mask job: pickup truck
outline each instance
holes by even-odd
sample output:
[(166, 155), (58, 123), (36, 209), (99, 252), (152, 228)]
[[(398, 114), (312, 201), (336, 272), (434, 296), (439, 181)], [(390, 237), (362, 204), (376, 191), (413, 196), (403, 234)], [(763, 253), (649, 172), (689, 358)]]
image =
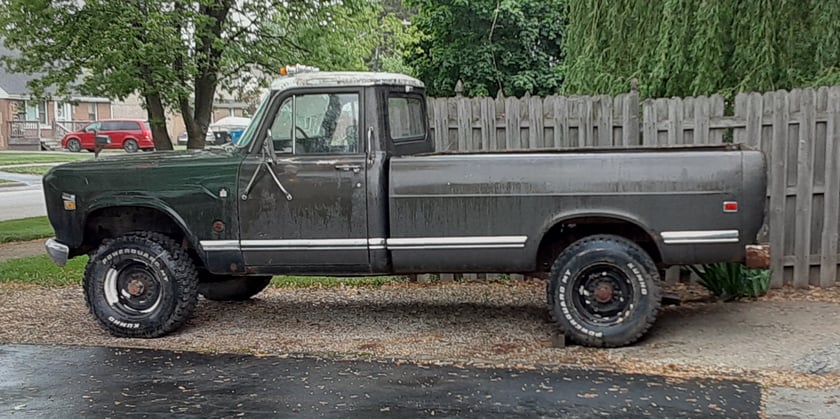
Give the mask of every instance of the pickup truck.
[(400, 73), (325, 72), (295, 67), (274, 82), (239, 141), (221, 148), (108, 156), (61, 165), (49, 170), (43, 181), (48, 215), (56, 234), (44, 246), (57, 265), (84, 254), (90, 256), (82, 282), (87, 306), (102, 327), (116, 337), (159, 337), (178, 330), (192, 314), (200, 296), (215, 300), (245, 300), (265, 289), (273, 275), (396, 275), (422, 273), (518, 273), (545, 278), (548, 310), (559, 331), (581, 345), (607, 347), (631, 345), (648, 332), (661, 307), (660, 271), (668, 266), (720, 262), (746, 262), (764, 220), (766, 184), (764, 154), (738, 145), (656, 148), (585, 148), (566, 150), (522, 150), (475, 152), (436, 152), (428, 121), (424, 84)]

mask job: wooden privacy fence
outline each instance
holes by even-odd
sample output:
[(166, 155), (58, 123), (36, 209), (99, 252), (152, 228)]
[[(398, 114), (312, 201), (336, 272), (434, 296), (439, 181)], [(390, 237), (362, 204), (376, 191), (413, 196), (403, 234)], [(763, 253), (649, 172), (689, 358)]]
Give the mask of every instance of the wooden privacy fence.
[(682, 98), (648, 99), (640, 103), (638, 93), (634, 91), (616, 96), (526, 96), (522, 98), (489, 97), (471, 98), (461, 97), (428, 99), (429, 118), (437, 150), (507, 150), (604, 146), (608, 147), (695, 144), (743, 143), (764, 150), (768, 165), (768, 229), (762, 232), (762, 240), (769, 240), (771, 247), (772, 286), (777, 287), (786, 284), (802, 287), (813, 285), (825, 287), (838, 284), (838, 272), (840, 232), (840, 86), (808, 89), (739, 94), (729, 107), (719, 95)]

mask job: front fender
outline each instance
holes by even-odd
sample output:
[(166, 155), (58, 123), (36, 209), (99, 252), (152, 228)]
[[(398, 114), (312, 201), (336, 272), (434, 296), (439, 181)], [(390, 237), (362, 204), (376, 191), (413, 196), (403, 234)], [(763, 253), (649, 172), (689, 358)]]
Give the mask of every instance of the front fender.
[(91, 201), (86, 212), (81, 225), (81, 231), (83, 232), (88, 219), (94, 212), (107, 208), (130, 207), (139, 207), (152, 209), (160, 212), (169, 217), (181, 230), (189, 241), (194, 247), (198, 245), (199, 239), (186, 222), (173, 208), (164, 201), (154, 196), (136, 194), (121, 194), (117, 195), (113, 195), (98, 197)]

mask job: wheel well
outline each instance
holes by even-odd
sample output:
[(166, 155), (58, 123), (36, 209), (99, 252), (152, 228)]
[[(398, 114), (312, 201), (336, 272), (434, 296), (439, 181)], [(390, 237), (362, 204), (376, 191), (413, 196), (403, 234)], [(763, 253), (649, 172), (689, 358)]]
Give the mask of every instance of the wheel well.
[(197, 265), (201, 266), (201, 261), (190, 241), (182, 229), (168, 214), (154, 208), (130, 206), (132, 207), (109, 207), (96, 210), (88, 215), (84, 228), (83, 245), (85, 253), (98, 247), (103, 240), (138, 231), (155, 232), (167, 235), (179, 243), (186, 249)]
[(563, 250), (574, 242), (585, 237), (598, 234), (611, 234), (626, 238), (642, 247), (657, 264), (661, 261), (661, 256), (655, 241), (644, 229), (633, 223), (619, 219), (607, 217), (582, 217), (563, 221), (553, 226), (542, 238), (538, 252), (537, 271), (548, 272), (554, 260)]

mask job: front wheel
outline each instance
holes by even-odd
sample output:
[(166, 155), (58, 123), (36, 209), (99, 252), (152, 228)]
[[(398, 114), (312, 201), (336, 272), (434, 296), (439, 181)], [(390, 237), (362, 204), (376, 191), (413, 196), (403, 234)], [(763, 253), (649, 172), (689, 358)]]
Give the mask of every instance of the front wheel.
[(640, 339), (649, 329), (655, 321), (661, 304), (658, 270), (649, 255), (635, 243), (621, 237), (609, 235), (596, 235), (578, 240), (565, 249), (555, 260), (549, 276), (548, 302), (554, 319), (564, 334), (576, 342), (585, 346), (614, 347), (629, 345)]
[(88, 308), (104, 329), (115, 337), (153, 338), (165, 335), (180, 328), (192, 314), (198, 299), (198, 278), (195, 266), (187, 253), (172, 238), (156, 233), (139, 233), (121, 236), (104, 242), (90, 258), (85, 271), (83, 286)]

